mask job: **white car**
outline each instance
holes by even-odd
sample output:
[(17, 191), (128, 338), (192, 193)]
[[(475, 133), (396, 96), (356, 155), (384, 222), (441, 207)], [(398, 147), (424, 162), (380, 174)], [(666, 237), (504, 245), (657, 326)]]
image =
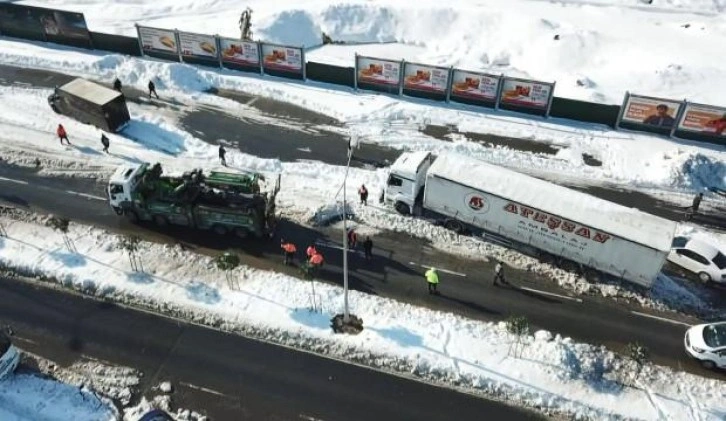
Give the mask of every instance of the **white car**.
[(714, 323), (695, 325), (687, 330), (684, 340), (686, 352), (692, 357), (700, 361), (705, 368), (711, 369), (717, 367), (726, 368), (726, 321)]
[(671, 250), (667, 258), (668, 261), (684, 269), (697, 275), (700, 280), (705, 283), (714, 282), (722, 284), (726, 284), (726, 256), (722, 253), (714, 246), (701, 240), (682, 237), (676, 237), (673, 241)]

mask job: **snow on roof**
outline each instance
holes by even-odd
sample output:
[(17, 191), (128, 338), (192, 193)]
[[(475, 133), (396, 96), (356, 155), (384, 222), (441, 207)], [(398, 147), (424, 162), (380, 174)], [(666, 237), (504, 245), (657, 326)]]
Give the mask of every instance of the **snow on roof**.
[(447, 153), (438, 157), (429, 169), (428, 174), (463, 184), (515, 202), (531, 206), (537, 209), (602, 231), (662, 251), (670, 250), (677, 223), (635, 209), (626, 207), (577, 191), (479, 160), (470, 157), (452, 153)]
[(85, 99), (98, 105), (104, 105), (121, 95), (121, 93), (114, 90), (81, 78), (78, 78), (62, 86), (60, 89), (71, 94)]
[(427, 151), (419, 151), (415, 152), (406, 152), (400, 155), (398, 159), (393, 164), (391, 167), (391, 171), (397, 174), (412, 180), (416, 180), (416, 174), (419, 166), (431, 153)]

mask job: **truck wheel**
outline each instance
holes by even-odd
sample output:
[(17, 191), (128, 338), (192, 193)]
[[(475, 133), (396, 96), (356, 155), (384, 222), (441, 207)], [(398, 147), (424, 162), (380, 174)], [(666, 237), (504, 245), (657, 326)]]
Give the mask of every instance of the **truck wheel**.
[(154, 223), (158, 226), (163, 227), (167, 226), (168, 225), (168, 221), (167, 218), (161, 215), (155, 215), (153, 218)]
[(221, 225), (218, 224), (213, 226), (213, 232), (221, 236), (227, 234), (227, 228)]
[(600, 272), (595, 269), (589, 268), (585, 268), (584, 273), (584, 277), (588, 282), (592, 283), (596, 283), (600, 282)]
[(576, 274), (580, 274), (581, 270), (581, 268), (579, 264), (571, 260), (567, 259), (563, 259), (561, 266), (563, 270)]
[(124, 210), (122, 208), (118, 207), (115, 207), (113, 208), (115, 213), (120, 216), (124, 214)]
[(553, 266), (557, 266), (557, 258), (553, 255), (549, 253), (545, 252), (541, 252), (539, 256), (539, 260), (543, 263), (552, 265)]
[(128, 220), (133, 223), (138, 223), (139, 221), (139, 217), (137, 213), (135, 211), (131, 210), (125, 210), (124, 213)]
[(410, 207), (406, 204), (402, 202), (397, 202), (395, 205), (395, 210), (400, 214), (404, 215), (408, 215), (412, 212), (410, 212)]
[(236, 236), (242, 239), (244, 239), (248, 237), (249, 235), (249, 231), (246, 229), (241, 227), (237, 227), (234, 232)]
[(707, 369), (710, 370), (714, 369), (716, 365), (715, 364), (713, 361), (707, 360), (702, 360), (700, 361), (702, 366)]
[(454, 232), (458, 234), (462, 233), (464, 229), (462, 224), (458, 221), (454, 220), (449, 220), (445, 222), (444, 226), (445, 228)]
[(712, 280), (710, 275), (704, 272), (700, 272), (698, 275), (700, 281), (707, 284), (711, 282), (711, 280)]

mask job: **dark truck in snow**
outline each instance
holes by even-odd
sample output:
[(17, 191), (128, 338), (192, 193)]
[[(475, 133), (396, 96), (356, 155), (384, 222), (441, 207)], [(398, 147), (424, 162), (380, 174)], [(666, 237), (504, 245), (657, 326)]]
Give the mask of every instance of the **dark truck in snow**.
[(86, 124), (90, 124), (109, 132), (118, 132), (126, 126), (130, 118), (124, 95), (117, 91), (81, 78), (78, 78), (62, 86), (55, 88), (54, 93), (48, 97), (49, 106), (57, 113), (62, 114)]

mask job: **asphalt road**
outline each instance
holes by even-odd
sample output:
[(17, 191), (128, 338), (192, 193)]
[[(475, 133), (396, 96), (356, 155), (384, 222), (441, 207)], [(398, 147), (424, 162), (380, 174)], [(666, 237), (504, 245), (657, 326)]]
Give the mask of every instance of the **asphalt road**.
[(10, 324), (14, 331), (16, 345), (64, 365), (88, 357), (144, 371), (139, 390), (145, 391), (163, 381), (171, 381), (175, 389), (173, 397), (175, 405), (205, 412), (214, 420), (448, 420), (477, 420), (482, 419), (531, 420), (544, 419), (539, 415), (493, 401), (378, 372), (352, 365), (137, 311), (12, 279), (0, 278), (0, 324)]
[[(517, 287), (493, 287), (490, 282), (492, 264), (473, 261), (435, 251), (424, 242), (402, 234), (386, 233), (375, 236), (374, 261), (368, 265), (357, 252), (350, 260), (350, 287), (357, 290), (387, 297), (438, 310), (450, 311), (480, 320), (500, 320), (510, 315), (525, 315), (535, 328), (543, 328), (586, 342), (605, 345), (615, 350), (621, 350), (630, 342), (638, 341), (649, 348), (655, 362), (706, 376), (721, 378), (722, 374), (705, 370), (684, 356), (682, 338), (688, 324), (696, 324), (698, 319), (647, 311), (636, 305), (628, 305), (597, 296), (573, 297), (550, 281), (527, 272), (507, 268), (508, 280)], [(225, 239), (210, 234), (181, 229), (169, 229), (162, 231), (150, 226), (136, 226), (115, 215), (104, 201), (102, 186), (89, 180), (79, 179), (60, 180), (36, 176), (29, 170), (0, 165), (0, 201), (35, 211), (55, 213), (75, 221), (97, 225), (121, 233), (135, 233), (149, 240), (166, 243), (180, 243), (193, 251), (213, 255), (228, 249), (237, 250), (245, 264), (299, 276), (296, 269), (282, 265), (278, 242)], [(301, 249), (311, 243), (318, 243), (326, 256), (326, 267), (320, 276), (321, 280), (337, 284), (342, 282), (341, 232), (330, 228), (315, 230), (283, 221), (280, 228), (286, 238), (297, 243)], [(432, 265), (449, 272), (442, 273), (441, 296), (428, 296), (423, 278), (424, 265)], [(95, 195), (96, 199), (81, 196), (77, 193)]]

